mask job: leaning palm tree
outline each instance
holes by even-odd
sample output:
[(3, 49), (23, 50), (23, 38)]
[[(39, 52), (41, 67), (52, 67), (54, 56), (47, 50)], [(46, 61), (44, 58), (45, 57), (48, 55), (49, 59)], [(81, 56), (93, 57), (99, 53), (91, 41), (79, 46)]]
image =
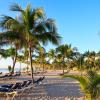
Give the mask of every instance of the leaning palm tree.
[(8, 49), (7, 48), (8, 56), (12, 58), (13, 64), (12, 69), (12, 73), (14, 73), (14, 70), (16, 62), (17, 56), (17, 52), (15, 48), (12, 47)]
[(16, 17), (18, 18), (13, 18), (9, 16), (3, 16), (1, 20), (0, 26), (4, 29), (5, 29), (5, 33), (9, 32), (10, 30), (10, 33), (13, 33), (20, 37), (19, 39), (23, 40), (25, 45), (26, 45), (28, 49), (29, 47), (29, 54), (31, 70), (32, 74), (31, 73), (32, 77), (33, 83), (34, 81), (33, 71), (32, 60), (32, 52), (34, 52), (34, 48), (41, 42), (44, 44), (47, 44), (48, 40), (49, 41), (54, 44), (56, 45), (59, 44), (60, 37), (57, 32), (57, 29), (55, 25), (55, 21), (52, 19), (47, 19), (45, 15), (44, 10), (42, 8), (32, 9), (30, 5), (27, 6), (25, 10), (24, 10), (17, 4), (13, 4), (10, 8), (11, 11), (14, 11), (19, 12), (19, 16)]
[[(1, 33), (0, 34), (0, 47), (9, 45), (11, 48), (8, 48), (10, 49), (5, 51), (8, 53), (8, 56), (12, 55), (12, 52), (14, 54), (13, 57), (14, 58), (13, 61), (13, 66), (12, 75), (14, 72), (14, 68), (16, 63), (17, 55), (17, 50), (21, 49), (22, 45), (23, 47), (24, 41), (23, 39), (22, 41), (22, 39), (17, 32), (13, 32), (12, 29), (10, 32), (9, 30), (7, 31), (8, 30), (4, 31)], [(0, 27), (2, 27), (3, 21), (0, 22)], [(12, 48), (15, 50), (10, 50)], [(4, 18), (4, 20), (5, 20), (5, 19)], [(20, 42), (21, 42), (21, 43), (20, 44)]]
[(79, 81), (80, 84), (82, 89), (86, 95), (86, 100), (99, 100), (100, 98), (100, 94), (99, 96), (100, 92), (100, 74), (99, 76), (96, 72), (92, 71), (88, 71), (87, 73), (88, 74), (84, 76), (74, 75), (65, 75), (62, 77), (70, 77), (76, 79), (78, 81)]

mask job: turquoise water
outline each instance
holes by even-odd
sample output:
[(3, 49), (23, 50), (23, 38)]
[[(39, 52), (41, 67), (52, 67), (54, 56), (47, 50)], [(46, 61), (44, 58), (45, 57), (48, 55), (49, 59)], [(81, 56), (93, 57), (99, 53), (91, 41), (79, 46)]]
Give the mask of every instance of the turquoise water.
[[(0, 68), (0, 72), (4, 73), (8, 73), (9, 72), (7, 68)], [(17, 69), (16, 67), (15, 71), (19, 71), (18, 67)]]

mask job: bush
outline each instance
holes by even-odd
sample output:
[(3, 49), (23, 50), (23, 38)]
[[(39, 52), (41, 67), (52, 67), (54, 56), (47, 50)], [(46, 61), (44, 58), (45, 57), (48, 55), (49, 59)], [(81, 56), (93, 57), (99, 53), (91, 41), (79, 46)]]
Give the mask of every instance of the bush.
[(10, 66), (8, 66), (8, 70), (10, 74), (12, 71), (12, 67)]

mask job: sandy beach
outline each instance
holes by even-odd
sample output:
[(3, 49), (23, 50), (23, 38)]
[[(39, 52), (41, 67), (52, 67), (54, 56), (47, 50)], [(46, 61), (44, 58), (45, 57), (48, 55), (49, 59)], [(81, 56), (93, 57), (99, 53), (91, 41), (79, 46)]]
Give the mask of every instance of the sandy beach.
[[(54, 74), (54, 71), (50, 71), (47, 73), (43, 75), (45, 75), (45, 79), (43, 80), (42, 84), (38, 85), (33, 85), (35, 86), (30, 89), (25, 90), (23, 93), (23, 94), (18, 93), (20, 94), (16, 96), (14, 100), (70, 100), (67, 98), (71, 98), (71, 100), (86, 100), (84, 99), (83, 98), (84, 94), (80, 88), (79, 84), (76, 80), (69, 78), (63, 78), (59, 76), (58, 77), (59, 71), (57, 73), (57, 70)], [(0, 85), (4, 84), (8, 84), (13, 83), (13, 84), (17, 82), (23, 82), (23, 80), (26, 80), (31, 79), (31, 76), (27, 75), (23, 75), (19, 77), (13, 79), (3, 80), (1, 81), (0, 79)], [(41, 77), (39, 76), (41, 75), (37, 75), (37, 76), (34, 77), (36, 78)], [(6, 98), (7, 97), (1, 97), (1, 98), (0, 100), (4, 100), (2, 98)]]

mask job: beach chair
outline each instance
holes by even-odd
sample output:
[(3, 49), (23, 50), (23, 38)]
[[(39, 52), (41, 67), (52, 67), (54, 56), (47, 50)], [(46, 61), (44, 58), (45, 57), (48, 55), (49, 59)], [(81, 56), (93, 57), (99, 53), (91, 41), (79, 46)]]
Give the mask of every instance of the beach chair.
[(43, 84), (43, 79), (44, 81), (45, 77), (44, 75), (41, 79), (40, 85), (41, 84)]
[(14, 77), (12, 76), (14, 75), (10, 74), (4, 79), (12, 79)]
[(40, 78), (36, 80), (35, 79), (34, 84), (39, 84)]
[(6, 85), (1, 85), (1, 87), (8, 88), (13, 88), (11, 87), (15, 84), (8, 84)]
[(24, 87), (24, 84), (20, 83), (16, 83), (16, 84), (2, 85), (0, 88), (0, 94), (5, 94), (7, 97), (7, 99), (10, 99), (11, 94), (12, 95), (11, 100), (13, 100), (13, 99), (18, 93), (17, 89), (18, 90), (22, 88), (22, 84)]
[[(14, 96), (16, 96), (20, 93), (23, 94), (23, 92), (27, 89), (31, 89), (29, 88), (33, 87), (33, 83), (31, 86), (32, 80), (28, 80), (26, 81), (21, 82), (23, 83), (10, 84), (6, 85), (2, 85), (0, 88), (0, 94), (5, 94), (7, 96), (7, 100), (9, 99), (12, 100), (16, 97)], [(11, 95), (12, 95), (12, 96), (11, 97)]]
[[(7, 100), (13, 100), (14, 96), (15, 98), (16, 92), (10, 89), (6, 88), (2, 88), (4, 87), (0, 88), (0, 94), (6, 95), (7, 96)], [(12, 96), (10, 99), (11, 94)]]
[(7, 74), (3, 76), (0, 76), (0, 78), (4, 78), (8, 76)]
[(11, 79), (13, 75), (11, 74), (5, 74), (5, 75), (0, 77), (0, 78), (4, 80), (7, 79)]
[(14, 90), (17, 92), (15, 96), (17, 96), (20, 92), (21, 96), (24, 92), (25, 91), (33, 87), (32, 80), (26, 80), (28, 81), (23, 81), (23, 83), (21, 83), (21, 87)]
[(15, 73), (17, 74), (13, 75), (14, 79), (16, 77), (18, 77), (22, 74), (18, 73)]
[(20, 92), (21, 96), (24, 92), (25, 91), (33, 87), (32, 80), (26, 80), (28, 81), (23, 81), (22, 85), (21, 83), (21, 88), (19, 89), (14, 90), (16, 91), (16, 95), (14, 97), (18, 95)]
[[(7, 100), (13, 100), (13, 98), (17, 95), (17, 91), (14, 90), (22, 88), (21, 87), (21, 83), (15, 83), (17, 84), (13, 84), (11, 87), (7, 87), (7, 85), (2, 87), (1, 85), (0, 90), (0, 94), (5, 94), (7, 96)], [(11, 96), (12, 94), (12, 98)]]
[(17, 72), (17, 76), (20, 76), (21, 75), (20, 71), (18, 74)]
[(19, 90), (18, 89), (18, 93), (20, 91), (21, 96), (24, 92), (24, 91), (28, 91), (27, 90), (32, 88), (33, 87), (32, 80), (29, 80), (23, 83), (25, 84), (21, 86), (23, 87)]
[(45, 78), (45, 77), (44, 75), (42, 78), (42, 82)]
[(28, 81), (23, 81), (22, 85), (21, 83), (21, 87), (22, 87), (26, 86), (27, 82)]
[(41, 77), (39, 78), (35, 81), (33, 82), (38, 85), (42, 84), (42, 80), (43, 81), (45, 77)]
[(26, 87), (32, 84), (32, 80), (28, 80), (27, 83)]

